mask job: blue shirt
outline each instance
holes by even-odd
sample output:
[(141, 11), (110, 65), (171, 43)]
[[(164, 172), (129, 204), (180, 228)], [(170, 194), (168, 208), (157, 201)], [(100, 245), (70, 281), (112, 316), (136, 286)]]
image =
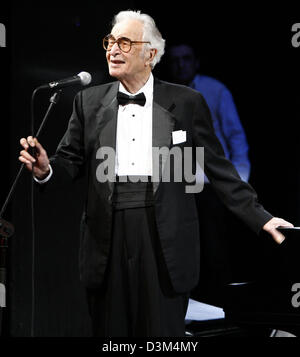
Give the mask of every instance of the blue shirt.
[(190, 85), (190, 86), (201, 93), (206, 101), (211, 112), (215, 133), (222, 145), (226, 156), (234, 165), (243, 181), (248, 181), (250, 173), (250, 162), (248, 156), (248, 145), (245, 133), (239, 118), (233, 98), (230, 92), (224, 84), (213, 78), (197, 74)]

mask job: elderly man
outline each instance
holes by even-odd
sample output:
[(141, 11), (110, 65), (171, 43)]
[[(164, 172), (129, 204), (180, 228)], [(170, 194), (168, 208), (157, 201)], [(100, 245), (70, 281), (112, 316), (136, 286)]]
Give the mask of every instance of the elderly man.
[[(82, 221), (80, 256), (80, 276), (87, 289), (87, 296), (95, 336), (184, 336), (184, 323), (189, 291), (197, 284), (199, 273), (199, 248), (197, 211), (193, 194), (185, 191), (186, 182), (176, 180), (153, 182), (152, 148), (171, 147), (204, 147), (206, 173), (216, 191), (226, 205), (256, 232), (266, 229), (278, 243), (284, 238), (276, 229), (279, 225), (292, 225), (281, 219), (272, 217), (257, 201), (255, 191), (246, 183), (241, 180), (231, 163), (225, 158), (220, 144), (214, 134), (209, 111), (201, 94), (189, 88), (166, 83), (153, 78), (151, 71), (164, 52), (164, 41), (150, 16), (133, 11), (124, 11), (115, 16), (111, 33), (103, 40), (110, 75), (119, 81), (86, 89), (78, 93), (74, 102), (74, 109), (67, 130), (58, 147), (55, 155), (49, 160), (45, 150), (36, 138), (29, 137), (20, 139), (23, 149), (19, 159), (32, 171), (39, 184), (47, 186), (85, 173), (87, 177), (86, 200)], [(99, 167), (99, 149), (109, 147), (115, 149), (114, 180), (99, 182), (96, 172)], [(149, 180), (123, 182), (120, 178), (126, 176), (147, 176)], [(36, 146), (38, 152), (35, 159), (28, 152), (29, 145)], [(181, 140), (175, 139), (174, 132), (184, 131)]]

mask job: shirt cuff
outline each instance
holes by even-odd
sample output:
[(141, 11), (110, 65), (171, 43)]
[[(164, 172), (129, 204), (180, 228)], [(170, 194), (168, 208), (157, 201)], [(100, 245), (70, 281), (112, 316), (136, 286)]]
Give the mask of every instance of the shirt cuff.
[(45, 179), (41, 180), (40, 180), (34, 176), (33, 177), (33, 178), (37, 183), (42, 184), (43, 184), (50, 180), (51, 176), (52, 176), (53, 172), (51, 165), (49, 163), (49, 167), (50, 171), (48, 175)]

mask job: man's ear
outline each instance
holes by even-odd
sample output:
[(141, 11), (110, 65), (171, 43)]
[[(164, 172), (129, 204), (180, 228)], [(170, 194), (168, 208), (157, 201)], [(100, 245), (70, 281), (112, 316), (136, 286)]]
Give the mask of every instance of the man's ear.
[(153, 60), (157, 53), (157, 49), (155, 49), (151, 48), (147, 56), (147, 57), (146, 65), (149, 65)]

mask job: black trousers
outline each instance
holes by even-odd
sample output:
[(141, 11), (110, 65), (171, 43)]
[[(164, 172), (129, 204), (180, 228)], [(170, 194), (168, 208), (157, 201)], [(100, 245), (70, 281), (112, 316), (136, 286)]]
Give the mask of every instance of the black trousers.
[(100, 288), (94, 289), (87, 289), (87, 296), (89, 309), (92, 320), (94, 336), (111, 337), (152, 337), (185, 336), (185, 316), (188, 304), (188, 294), (178, 294), (174, 292), (162, 254), (160, 243), (155, 223), (155, 217), (154, 206), (149, 207), (129, 208), (114, 211), (113, 231), (110, 256), (104, 282)]

